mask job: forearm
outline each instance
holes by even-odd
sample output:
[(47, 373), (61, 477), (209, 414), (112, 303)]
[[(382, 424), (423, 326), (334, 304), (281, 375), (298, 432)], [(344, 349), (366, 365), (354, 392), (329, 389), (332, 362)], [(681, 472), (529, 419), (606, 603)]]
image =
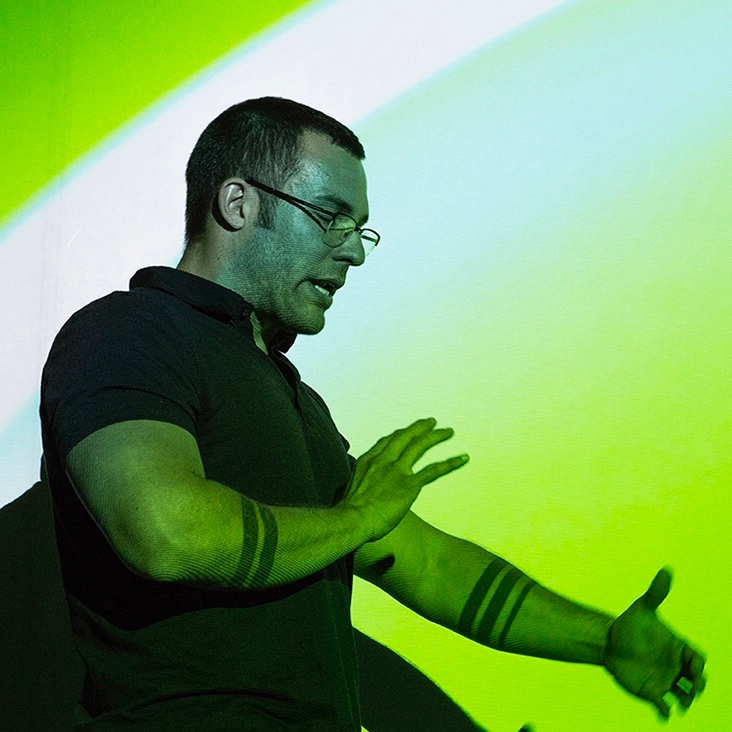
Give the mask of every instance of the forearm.
[(602, 665), (604, 657), (609, 627), (613, 620), (611, 616), (562, 597), (538, 584), (531, 584), (520, 607), (512, 606), (513, 598), (509, 598), (505, 606), (507, 612), (517, 610), (510, 621), (498, 623), (498, 628), (489, 638), (478, 630), (477, 641), (504, 651), (570, 662)]
[(159, 552), (155, 565), (155, 579), (234, 589), (259, 588), (285, 584), (314, 573), (356, 549), (364, 540), (356, 513), (341, 506), (330, 508), (297, 508), (269, 506), (252, 500), (218, 483), (201, 479), (184, 490), (173, 515), (168, 516), (164, 549)]
[(429, 568), (411, 581), (403, 579), (394, 583), (389, 591), (396, 596), (401, 592), (403, 602), (424, 616), (482, 644), (504, 651), (573, 662), (602, 664), (608, 628), (612, 620), (610, 616), (570, 601), (544, 588), (505, 560), (469, 542), (442, 533), (438, 549), (432, 552)]

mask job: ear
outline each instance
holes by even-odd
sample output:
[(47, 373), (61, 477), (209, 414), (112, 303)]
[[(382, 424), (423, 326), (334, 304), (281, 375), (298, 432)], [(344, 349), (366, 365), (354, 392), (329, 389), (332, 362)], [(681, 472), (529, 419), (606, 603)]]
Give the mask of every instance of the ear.
[(255, 189), (240, 178), (229, 178), (219, 186), (213, 213), (219, 224), (230, 231), (237, 231), (248, 225), (252, 227), (257, 218), (259, 206), (259, 199)]

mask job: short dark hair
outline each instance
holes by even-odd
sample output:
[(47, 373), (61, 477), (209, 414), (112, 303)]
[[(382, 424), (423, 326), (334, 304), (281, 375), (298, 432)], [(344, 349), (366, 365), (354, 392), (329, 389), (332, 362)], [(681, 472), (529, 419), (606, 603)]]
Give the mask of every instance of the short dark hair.
[[(186, 245), (199, 240), (204, 232), (207, 213), (211, 210), (220, 184), (230, 176), (250, 177), (279, 189), (298, 171), (301, 134), (308, 129), (328, 135), (337, 144), (362, 161), (365, 156), (363, 147), (354, 133), (341, 123), (329, 116), (308, 106), (281, 97), (264, 97), (245, 101), (230, 107), (209, 123), (199, 138), (188, 160), (186, 171), (187, 190), (186, 209)], [(275, 209), (279, 200), (272, 196), (263, 196), (257, 225), (267, 228), (273, 227)]]

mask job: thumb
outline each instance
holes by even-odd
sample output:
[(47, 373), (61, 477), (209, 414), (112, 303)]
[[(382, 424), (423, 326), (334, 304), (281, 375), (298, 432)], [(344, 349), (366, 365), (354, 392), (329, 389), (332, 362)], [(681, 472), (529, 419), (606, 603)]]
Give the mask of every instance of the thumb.
[(671, 575), (668, 569), (664, 568), (658, 571), (649, 588), (640, 599), (647, 610), (654, 612), (665, 599), (670, 591), (671, 579)]

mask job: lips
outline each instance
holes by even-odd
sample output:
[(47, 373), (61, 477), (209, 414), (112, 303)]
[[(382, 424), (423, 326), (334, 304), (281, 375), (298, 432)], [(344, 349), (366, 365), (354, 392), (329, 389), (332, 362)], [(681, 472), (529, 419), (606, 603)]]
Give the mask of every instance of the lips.
[(332, 297), (331, 293), (324, 287), (319, 284), (315, 283), (312, 283), (315, 289), (320, 293), (328, 297)]
[(332, 297), (336, 291), (343, 286), (344, 282), (340, 280), (330, 278), (328, 279), (311, 279), (310, 281), (316, 289), (320, 288), (326, 292), (321, 294), (326, 294)]
[(333, 297), (328, 290), (327, 290), (319, 284), (320, 281), (314, 281), (310, 280), (307, 283), (313, 296), (319, 304), (327, 309), (332, 305)]

